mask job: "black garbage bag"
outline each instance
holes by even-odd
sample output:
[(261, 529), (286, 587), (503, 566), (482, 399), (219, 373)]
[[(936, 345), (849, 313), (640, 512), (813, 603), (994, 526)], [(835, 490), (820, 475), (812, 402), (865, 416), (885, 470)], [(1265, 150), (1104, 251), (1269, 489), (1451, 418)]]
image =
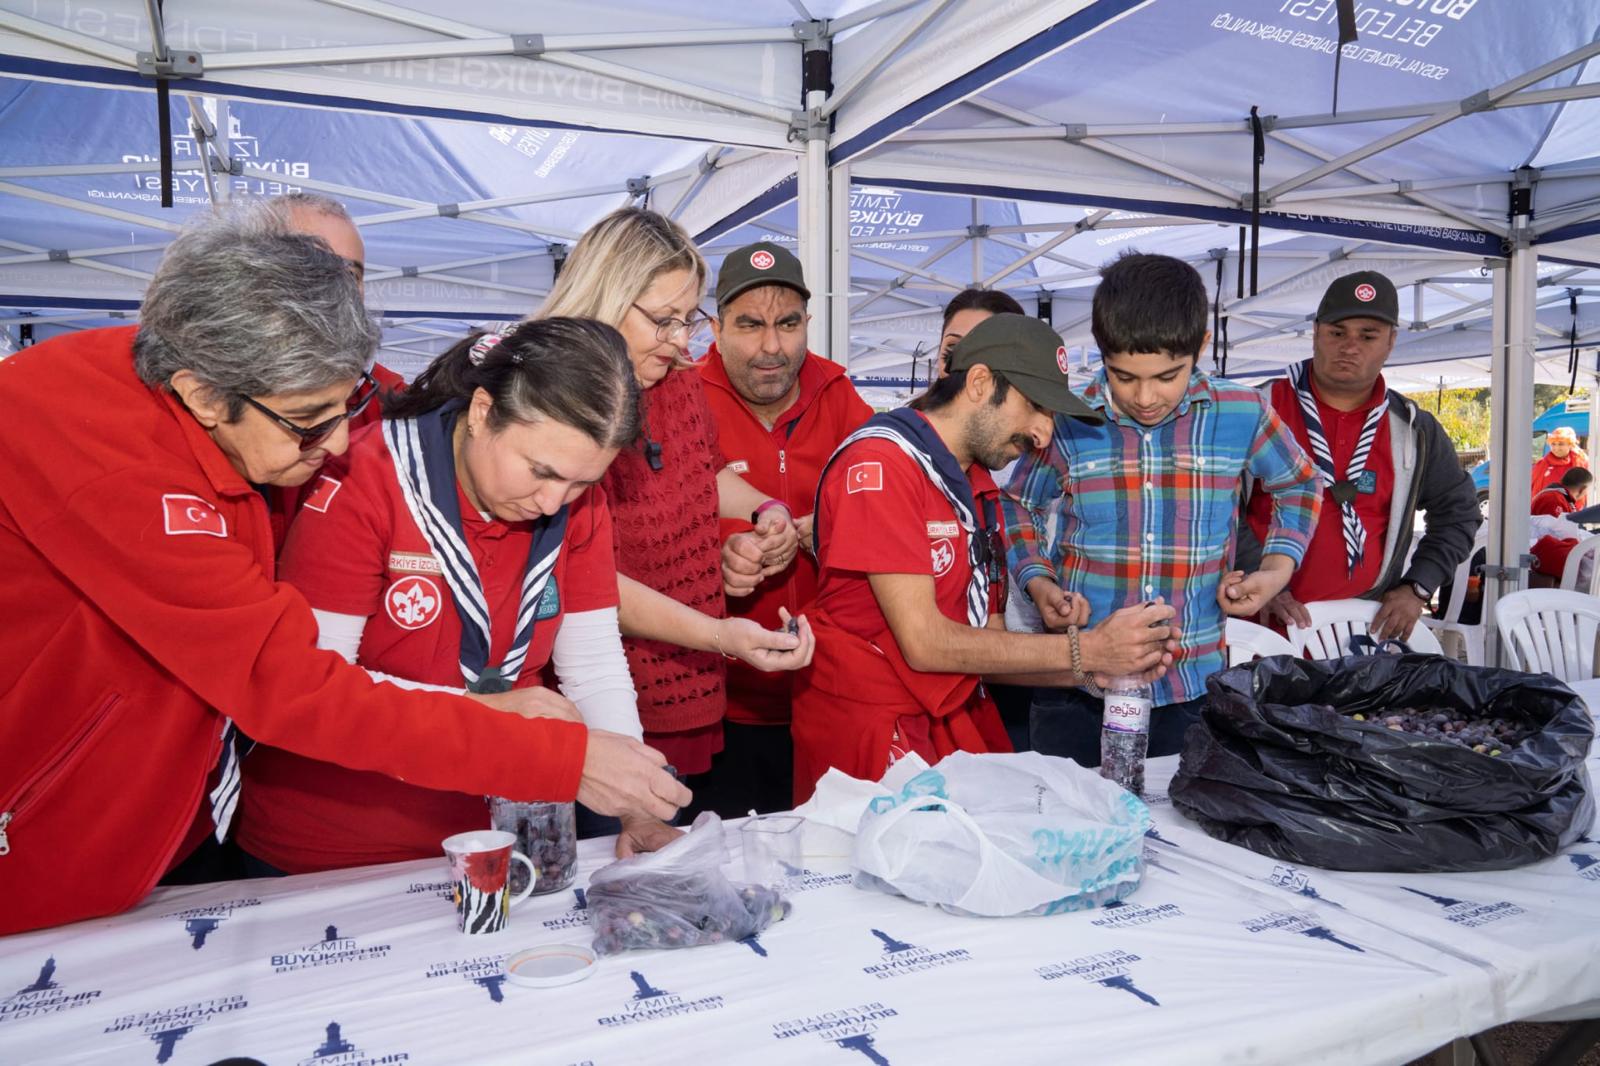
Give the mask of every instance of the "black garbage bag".
[[(1336, 870), (1422, 872), (1506, 869), (1546, 858), (1579, 839), (1593, 825), (1594, 804), (1584, 763), (1595, 725), (1582, 699), (1551, 676), (1463, 665), (1440, 656), (1405, 654), (1309, 661), (1287, 656), (1270, 657), (1211, 676), (1200, 722), (1191, 728), (1169, 795), (1175, 807), (1202, 827), (1209, 835), (1289, 862)], [(1509, 719), (1536, 729), (1521, 744), (1494, 757), (1443, 740), (1427, 740), (1348, 716), (1359, 712), (1370, 718), (1408, 706)]]

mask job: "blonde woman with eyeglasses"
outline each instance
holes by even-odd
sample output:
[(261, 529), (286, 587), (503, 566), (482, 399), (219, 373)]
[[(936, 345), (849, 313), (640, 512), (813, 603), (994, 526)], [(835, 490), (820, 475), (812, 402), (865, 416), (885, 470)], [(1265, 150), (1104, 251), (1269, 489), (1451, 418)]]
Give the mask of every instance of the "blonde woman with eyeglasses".
[(646, 743), (662, 752), (681, 775), (691, 778), (707, 772), (722, 743), (722, 719), (726, 704), (724, 654), (765, 670), (799, 670), (810, 662), (814, 639), (805, 618), (792, 620), (793, 633), (766, 630), (748, 619), (725, 617), (718, 518), (752, 520), (763, 537), (764, 564), (776, 572), (788, 565), (799, 545), (789, 511), (726, 468), (699, 375), (689, 370), (689, 345), (709, 320), (700, 307), (706, 284), (707, 267), (684, 230), (656, 212), (626, 207), (597, 222), (574, 247), (538, 316), (591, 317), (614, 327), (623, 335), (641, 394), (641, 434), (631, 447), (623, 447), (601, 482), (612, 512), (620, 600), (619, 617)]

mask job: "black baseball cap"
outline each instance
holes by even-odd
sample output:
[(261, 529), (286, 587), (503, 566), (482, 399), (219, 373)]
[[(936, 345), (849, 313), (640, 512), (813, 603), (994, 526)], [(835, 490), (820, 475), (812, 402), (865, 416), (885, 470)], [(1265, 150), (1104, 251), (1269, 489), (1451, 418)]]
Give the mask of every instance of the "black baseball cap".
[(1042, 320), (1024, 315), (1001, 313), (980, 322), (959, 341), (949, 354), (948, 365), (951, 372), (966, 370), (979, 363), (999, 372), (1029, 400), (1050, 411), (1094, 422), (1102, 422), (1104, 417), (1071, 390), (1068, 380), (1068, 355), (1059, 335)]
[(1399, 324), (1398, 296), (1394, 284), (1384, 275), (1374, 271), (1359, 271), (1338, 278), (1325, 290), (1314, 320), (1319, 323), (1335, 323), (1349, 318), (1362, 317), (1377, 319), (1394, 326)]
[(739, 248), (725, 257), (719, 270), (715, 294), (716, 304), (720, 308), (747, 290), (758, 286), (776, 284), (794, 289), (805, 299), (810, 300), (811, 293), (805, 284), (801, 263), (794, 254), (781, 246), (770, 242), (759, 242)]

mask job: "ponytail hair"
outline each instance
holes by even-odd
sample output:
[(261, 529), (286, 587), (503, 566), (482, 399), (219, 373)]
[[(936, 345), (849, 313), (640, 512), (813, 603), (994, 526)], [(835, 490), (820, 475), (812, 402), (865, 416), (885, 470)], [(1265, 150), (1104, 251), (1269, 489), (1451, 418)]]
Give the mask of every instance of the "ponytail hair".
[(633, 442), (640, 432), (639, 391), (623, 337), (615, 328), (591, 319), (556, 317), (521, 322), (504, 335), (479, 330), (437, 357), (406, 391), (384, 405), (384, 418), (413, 418), (457, 400), (468, 401), (479, 387), (492, 397), (487, 426), (494, 432), (511, 422), (528, 423), (548, 419), (578, 430), (603, 448), (620, 448)]

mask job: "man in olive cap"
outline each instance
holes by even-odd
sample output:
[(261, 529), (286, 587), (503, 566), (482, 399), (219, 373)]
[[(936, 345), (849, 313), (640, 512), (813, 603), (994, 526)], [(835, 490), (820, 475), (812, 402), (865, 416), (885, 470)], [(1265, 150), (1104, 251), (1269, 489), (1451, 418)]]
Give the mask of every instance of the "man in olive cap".
[[(1335, 279), (1326, 290), (1315, 316), (1312, 358), (1294, 366), (1268, 388), (1271, 405), (1316, 465), (1324, 498), (1309, 548), (1289, 584), (1262, 612), (1268, 623), (1309, 626), (1308, 602), (1352, 598), (1376, 599), (1382, 604), (1370, 630), (1381, 639), (1406, 639), (1439, 587), (1470, 552), (1481, 520), (1471, 476), (1461, 468), (1452, 441), (1434, 417), (1384, 384), (1382, 371), (1396, 341), (1400, 305), (1394, 284), (1380, 272), (1358, 271)], [(1260, 539), (1271, 504), (1258, 494), (1250, 501), (1248, 513), (1252, 539)], [(1413, 553), (1411, 546), (1415, 515), (1424, 513), (1425, 532)], [(1240, 559), (1247, 559), (1252, 544), (1241, 537)]]
[(1111, 674), (1157, 674), (1170, 662), (1170, 606), (1141, 606), (1117, 612), (1093, 629), (1069, 635), (1007, 633), (1000, 622), (1005, 573), (997, 488), (990, 475), (1027, 451), (1047, 446), (1056, 414), (1098, 421), (1100, 416), (1068, 387), (1066, 350), (1047, 323), (1023, 316), (1003, 313), (976, 325), (949, 354), (950, 372), (907, 408), (876, 415), (845, 440), (821, 474), (814, 523), (820, 577), (817, 598), (808, 613), (818, 640), (813, 665), (798, 681), (793, 708), (796, 802), (806, 799), (828, 767), (876, 781), (895, 760), (913, 751), (931, 763), (955, 751), (1010, 751), (999, 716), (980, 683), (986, 676), (1021, 684), (1073, 685), (1071, 667)]

